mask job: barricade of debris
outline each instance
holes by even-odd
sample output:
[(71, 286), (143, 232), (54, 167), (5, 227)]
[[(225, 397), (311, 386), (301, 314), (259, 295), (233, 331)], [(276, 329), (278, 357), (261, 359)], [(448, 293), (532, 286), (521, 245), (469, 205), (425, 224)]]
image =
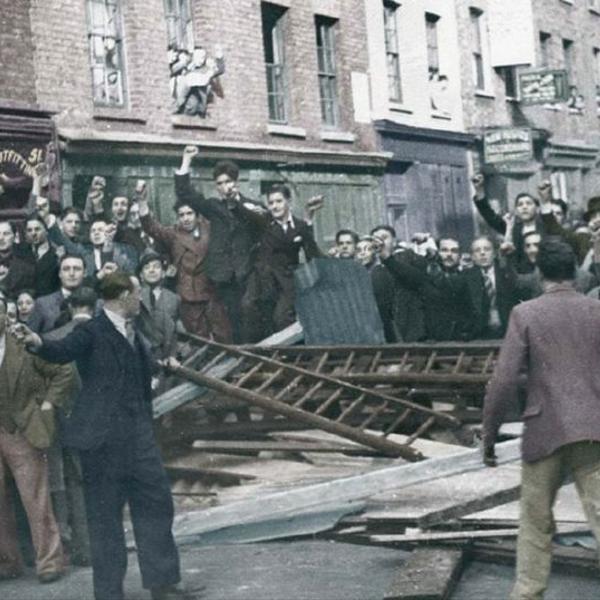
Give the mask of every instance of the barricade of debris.
[[(244, 543), (315, 535), (340, 542), (375, 545), (411, 551), (409, 559), (403, 561), (387, 598), (449, 598), (465, 566), (472, 560), (511, 563), (515, 560), (520, 472), (519, 423), (503, 428), (504, 441), (498, 445), (499, 466), (492, 470), (483, 465), (477, 442), (484, 388), (492, 373), (499, 350), (498, 343), (325, 346), (294, 345), (302, 336), (297, 324), (257, 347), (232, 347), (188, 335), (195, 352), (176, 375), (188, 380), (155, 400), (155, 414), (162, 423), (161, 435), (178, 508), (175, 531), (180, 544)], [(557, 544), (554, 555), (555, 565), (572, 573), (597, 573), (597, 555), (572, 485), (562, 488), (557, 505)]]

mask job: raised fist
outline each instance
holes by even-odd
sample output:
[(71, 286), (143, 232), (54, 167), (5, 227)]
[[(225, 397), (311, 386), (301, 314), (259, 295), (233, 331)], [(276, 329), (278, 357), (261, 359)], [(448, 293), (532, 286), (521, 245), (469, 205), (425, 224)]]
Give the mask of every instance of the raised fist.
[(197, 146), (187, 145), (184, 149), (183, 153), (183, 157), (189, 159), (187, 160), (191, 160), (195, 157), (199, 155), (199, 150)]
[(552, 200), (552, 185), (550, 181), (544, 180), (538, 187), (538, 191), (540, 199), (543, 203), (546, 202), (546, 203)]

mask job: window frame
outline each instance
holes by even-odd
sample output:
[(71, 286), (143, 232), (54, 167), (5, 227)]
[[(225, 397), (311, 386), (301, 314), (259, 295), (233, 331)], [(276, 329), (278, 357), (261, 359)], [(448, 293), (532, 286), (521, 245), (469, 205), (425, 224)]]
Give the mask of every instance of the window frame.
[[(267, 2), (261, 2), (263, 46), (267, 84), (269, 123), (286, 126), (289, 122), (289, 110), (290, 106), (289, 95), (288, 72), (284, 39), (288, 8)], [(272, 11), (271, 18), (272, 26), (269, 32), (265, 31), (266, 19), (266, 11)], [(267, 52), (270, 47), (273, 57), (272, 63), (267, 60)], [(267, 46), (267, 34), (271, 35)]]
[[(167, 27), (167, 32), (168, 46), (172, 46), (177, 50), (186, 50), (192, 54), (194, 46), (193, 10), (190, 0), (163, 0), (165, 16)], [(174, 10), (170, 7), (177, 7)], [(181, 9), (185, 6), (185, 10)], [(181, 24), (185, 21), (185, 25)]]
[(469, 7), (470, 30), (472, 50), (471, 48), (473, 80), (475, 88), (477, 92), (487, 92), (487, 81), (485, 65), (484, 44), (484, 33), (482, 28), (484, 15), (484, 11), (476, 7)]
[(389, 102), (399, 103), (403, 102), (402, 72), (400, 61), (398, 27), (398, 15), (399, 5), (395, 2), (388, 0), (383, 0), (384, 39), (386, 59), (388, 98)]
[[(125, 62), (124, 33), (121, 0), (86, 0), (87, 22), (89, 54), (89, 60), (91, 76), (93, 105), (98, 107), (113, 108), (126, 108), (128, 100)], [(114, 39), (114, 54), (116, 61), (113, 71), (109, 71), (107, 60), (106, 39)], [(111, 90), (108, 78), (111, 73), (117, 73), (117, 99), (111, 102)], [(102, 6), (104, 11), (104, 26), (102, 31), (97, 30), (95, 6)], [(101, 44), (104, 49), (103, 62), (99, 60), (102, 56), (97, 52)], [(97, 92), (99, 88), (104, 92), (105, 100), (98, 98)], [(96, 72), (102, 73), (102, 82), (97, 83)], [(114, 7), (114, 11), (110, 20), (109, 7)], [(112, 26), (112, 31), (108, 29)]]
[(337, 53), (336, 40), (339, 20), (315, 14), (315, 24), (317, 55), (319, 90), (322, 124), (333, 128), (338, 127), (340, 122), (338, 89), (337, 84)]

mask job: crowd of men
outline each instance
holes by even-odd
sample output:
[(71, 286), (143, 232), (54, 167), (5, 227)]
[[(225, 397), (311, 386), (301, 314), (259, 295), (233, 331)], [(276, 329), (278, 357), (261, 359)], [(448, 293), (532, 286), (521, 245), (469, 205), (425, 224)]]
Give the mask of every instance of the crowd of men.
[[(577, 291), (596, 295), (600, 276), (600, 197), (590, 199), (582, 224), (568, 224), (567, 203), (553, 197), (548, 181), (539, 186), (537, 197), (523, 192), (516, 197), (512, 213), (500, 215), (486, 196), (483, 176), (473, 177), (475, 206), (493, 234), (475, 238), (466, 249), (454, 237), (415, 233), (410, 240), (397, 240), (395, 229), (382, 223), (363, 236), (347, 228), (337, 231), (334, 246), (324, 253), (315, 242), (312, 220), (325, 201), (320, 195), (306, 201), (306, 220), (293, 214), (291, 188), (276, 184), (267, 191), (265, 204), (245, 197), (239, 192), (239, 169), (233, 162), (218, 162), (212, 172), (217, 195), (207, 197), (191, 186), (190, 169), (199, 149), (186, 146), (175, 179), (175, 225), (164, 225), (152, 214), (146, 182), (138, 180), (133, 197), (117, 196), (108, 201), (104, 177), (93, 177), (83, 211), (69, 206), (56, 215), (38, 182), (34, 180), (29, 213), (20, 229), (8, 220), (0, 221), (0, 385), (0, 400), (0, 525), (9, 535), (0, 536), (0, 578), (20, 576), (22, 568), (5, 469), (12, 475), (29, 521), (38, 576), (44, 584), (56, 580), (64, 570), (63, 546), (67, 547), (72, 563), (94, 563), (95, 573), (101, 573), (111, 555), (100, 539), (106, 530), (93, 521), (92, 543), (103, 545), (90, 553), (80, 461), (69, 449), (90, 450), (80, 432), (75, 434), (76, 444), (64, 444), (63, 436), (54, 434), (56, 422), (66, 419), (76, 390), (84, 386), (88, 400), (113, 384), (95, 381), (95, 366), (109, 360), (104, 355), (89, 367), (95, 348), (93, 340), (115, 329), (131, 344), (120, 349), (124, 354), (137, 347), (128, 325), (132, 315), (156, 362), (178, 354), (178, 333), (185, 332), (227, 343), (254, 343), (295, 322), (295, 271), (301, 259), (352, 260), (368, 270), (387, 342), (456, 341), (502, 338), (513, 306), (543, 294), (542, 278), (536, 261), (543, 238), (561, 238), (573, 248), (579, 262), (575, 284)], [(27, 326), (25, 337), (42, 358), (18, 348), (5, 331), (19, 322)], [(99, 515), (105, 508), (97, 499), (104, 494), (95, 481), (97, 497), (88, 490), (85, 505)], [(151, 439), (144, 410), (131, 425), (140, 429), (140, 439)], [(105, 464), (94, 455), (85, 460), (84, 472), (104, 472)], [(21, 388), (16, 385), (13, 373), (21, 363), (29, 373)], [(164, 579), (169, 584), (176, 580), (177, 557), (173, 553), (172, 568)], [(78, 370), (46, 363), (43, 359), (65, 363), (76, 358)], [(131, 376), (144, 391), (145, 372), (133, 370)], [(109, 321), (88, 325), (102, 309)], [(165, 388), (165, 379), (155, 378), (154, 393)], [(76, 347), (70, 332), (81, 330)], [(118, 526), (113, 542), (121, 550)], [(173, 545), (165, 530), (164, 545)], [(98, 586), (109, 580), (98, 574)], [(129, 412), (118, 423), (132, 418)]]

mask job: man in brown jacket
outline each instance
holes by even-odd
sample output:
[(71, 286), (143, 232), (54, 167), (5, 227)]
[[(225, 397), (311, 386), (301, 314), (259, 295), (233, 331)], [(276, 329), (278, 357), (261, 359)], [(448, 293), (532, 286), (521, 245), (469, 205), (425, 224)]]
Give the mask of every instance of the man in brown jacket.
[(568, 474), (573, 477), (591, 528), (600, 546), (600, 371), (597, 364), (600, 359), (600, 302), (577, 293), (572, 287), (576, 265), (576, 257), (571, 247), (563, 241), (547, 237), (540, 245), (538, 265), (544, 278), (544, 295), (514, 308), (495, 372), (489, 385), (484, 406), (484, 460), (490, 467), (495, 465), (494, 445), (500, 425), (507, 411), (516, 401), (520, 373), (527, 374), (527, 394), (523, 417), (521, 515), (517, 552), (517, 578), (511, 597), (515, 600), (541, 600), (543, 596), (550, 571), (553, 528), (552, 508), (556, 494)]
[(23, 565), (19, 550), (14, 514), (10, 504), (5, 475), (10, 472), (15, 481), (28, 518), (36, 557), (36, 572), (41, 583), (50, 583), (61, 577), (64, 568), (63, 555), (59, 531), (50, 503), (46, 451), (51, 444), (54, 433), (54, 419), (53, 408), (62, 404), (71, 397), (74, 383), (74, 369), (68, 365), (52, 365), (30, 354), (6, 332), (6, 302), (1, 298), (0, 303), (0, 579), (17, 577), (22, 573)]
[(206, 337), (213, 337), (220, 342), (231, 342), (231, 328), (224, 306), (218, 298), (214, 287), (207, 274), (207, 258), (210, 236), (210, 223), (200, 215), (198, 208), (191, 199), (186, 201), (178, 201), (174, 207), (177, 217), (177, 224), (173, 226), (163, 226), (150, 213), (146, 187), (143, 181), (139, 181), (137, 188), (137, 199), (139, 203), (141, 223), (144, 231), (161, 244), (169, 254), (169, 260), (177, 268), (176, 283), (176, 290), (181, 299), (180, 316), (186, 331)]

